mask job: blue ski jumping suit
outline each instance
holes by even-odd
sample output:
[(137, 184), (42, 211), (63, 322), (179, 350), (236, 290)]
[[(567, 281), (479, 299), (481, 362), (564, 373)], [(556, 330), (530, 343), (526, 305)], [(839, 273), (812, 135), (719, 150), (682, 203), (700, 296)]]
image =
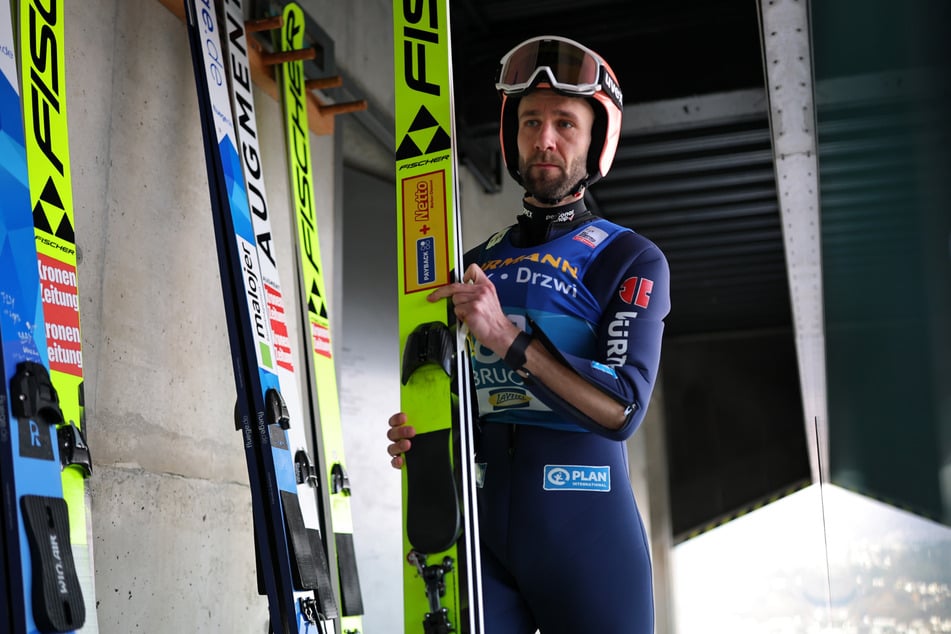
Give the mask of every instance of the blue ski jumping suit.
[(619, 430), (606, 429), (583, 415), (544, 386), (523, 378), (496, 354), (472, 341), (473, 381), (478, 404), (477, 471), (480, 475), (479, 503), (486, 623), (488, 634), (608, 634), (653, 634), (653, 601), (648, 540), (630, 485), (625, 441), (642, 422), (658, 369), (664, 318), (669, 310), (669, 269), (664, 255), (652, 242), (630, 230), (596, 217), (578, 203), (554, 210), (527, 207), (518, 224), (501, 231), (467, 254), (467, 262), (477, 262), (495, 285), (504, 313), (581, 376), (627, 407), (627, 421)]

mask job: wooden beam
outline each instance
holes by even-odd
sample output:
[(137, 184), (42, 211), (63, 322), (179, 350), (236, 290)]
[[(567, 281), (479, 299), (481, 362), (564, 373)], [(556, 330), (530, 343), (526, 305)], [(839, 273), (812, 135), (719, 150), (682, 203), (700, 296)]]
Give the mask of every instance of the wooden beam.
[[(269, 66), (264, 63), (263, 58), (264, 53), (259, 42), (253, 38), (248, 37), (248, 51), (249, 65), (253, 82), (274, 100), (279, 102), (279, 88), (274, 73), (274, 66)], [(311, 132), (318, 135), (332, 135), (334, 130), (334, 117), (332, 112), (321, 112), (321, 105), (313, 94), (308, 92), (307, 96), (308, 120)], [(157, 0), (184, 23), (185, 19), (184, 0)]]

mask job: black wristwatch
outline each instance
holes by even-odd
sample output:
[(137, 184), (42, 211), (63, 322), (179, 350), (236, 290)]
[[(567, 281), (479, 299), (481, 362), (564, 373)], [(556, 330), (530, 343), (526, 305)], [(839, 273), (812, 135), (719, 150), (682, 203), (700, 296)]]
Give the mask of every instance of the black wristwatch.
[(526, 350), (532, 340), (532, 336), (522, 330), (516, 337), (505, 354), (504, 359), (505, 363), (517, 371), (527, 371), (523, 369), (526, 362)]

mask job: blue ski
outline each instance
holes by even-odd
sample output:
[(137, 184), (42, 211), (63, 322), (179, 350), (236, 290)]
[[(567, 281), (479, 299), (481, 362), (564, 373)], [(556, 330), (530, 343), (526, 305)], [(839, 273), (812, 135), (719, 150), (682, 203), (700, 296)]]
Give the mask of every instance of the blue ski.
[(4, 193), (0, 215), (0, 358), (4, 376), (0, 388), (0, 507), (3, 525), (0, 547), (0, 630), (14, 634), (41, 632), (73, 632), (85, 622), (85, 607), (71, 550), (68, 509), (63, 498), (57, 427), (64, 419), (51, 381), (27, 174), (22, 113), (18, 85), (10, 9), (0, 11), (0, 190)]

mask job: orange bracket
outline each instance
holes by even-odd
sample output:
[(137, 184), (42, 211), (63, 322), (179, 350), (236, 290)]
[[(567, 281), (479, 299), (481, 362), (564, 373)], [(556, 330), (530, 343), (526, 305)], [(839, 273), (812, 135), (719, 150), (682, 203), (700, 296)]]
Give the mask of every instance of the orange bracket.
[[(260, 44), (255, 38), (248, 38), (248, 55), (252, 81), (275, 101), (279, 101), (279, 91), (273, 68), (276, 64), (291, 61), (312, 59), (317, 55), (314, 49), (273, 53), (265, 52)], [(308, 80), (305, 85), (308, 89), (307, 95), (308, 119), (311, 132), (318, 135), (330, 135), (334, 131), (334, 115), (367, 109), (366, 99), (336, 104), (323, 104), (312, 91), (318, 89), (334, 87), (342, 85), (342, 79), (338, 76), (327, 78)], [(284, 19), (280, 16), (245, 22), (245, 33), (252, 33), (276, 29), (282, 26)], [(181, 20), (185, 21), (184, 3), (180, 0), (157, 0)]]

